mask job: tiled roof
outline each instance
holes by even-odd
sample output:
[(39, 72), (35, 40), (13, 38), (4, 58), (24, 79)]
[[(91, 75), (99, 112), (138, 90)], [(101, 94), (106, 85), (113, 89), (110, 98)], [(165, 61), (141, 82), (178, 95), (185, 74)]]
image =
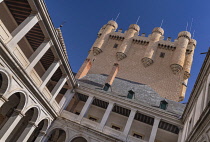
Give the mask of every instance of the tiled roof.
[[(127, 99), (126, 97), (128, 93), (129, 90), (133, 90), (135, 93), (135, 97), (133, 100), (133, 101), (154, 107), (159, 108), (160, 101), (164, 100), (165, 98), (160, 97), (158, 93), (157, 93), (149, 86), (148, 85), (135, 82), (127, 80), (120, 78), (115, 78), (110, 90), (105, 92), (110, 94), (120, 96), (125, 99)], [(84, 77), (78, 80), (79, 84), (83, 86), (100, 91), (104, 91), (102, 89), (105, 83), (107, 76), (108, 75), (96, 74), (89, 74)], [(166, 110), (165, 111), (169, 112), (178, 117), (180, 117), (182, 114), (184, 110), (185, 106), (185, 104), (181, 104), (181, 103), (166, 99), (168, 103), (168, 106)]]

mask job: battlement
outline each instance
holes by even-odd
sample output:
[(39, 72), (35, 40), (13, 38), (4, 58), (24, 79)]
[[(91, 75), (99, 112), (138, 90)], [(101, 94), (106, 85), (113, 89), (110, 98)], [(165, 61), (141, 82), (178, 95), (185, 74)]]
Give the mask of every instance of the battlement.
[[(191, 35), (188, 31), (184, 31), (180, 32), (175, 40), (171, 42), (171, 38), (164, 39), (164, 31), (161, 27), (157, 27), (153, 29), (151, 33), (147, 36), (143, 33), (139, 35), (140, 30), (139, 26), (135, 24), (131, 24), (128, 28), (128, 30), (123, 32), (121, 28), (117, 31), (118, 24), (114, 21), (110, 20), (107, 24), (102, 27), (98, 33), (98, 37), (92, 47), (87, 58), (90, 63), (85, 62), (79, 72), (83, 75), (76, 75), (80, 78), (87, 74), (91, 73), (98, 74), (105, 74), (109, 75), (115, 63), (119, 64), (118, 70), (115, 76), (142, 83), (149, 85), (162, 96), (172, 100), (179, 101), (183, 100), (186, 89), (186, 85), (183, 85), (183, 82), (187, 82), (187, 80), (190, 76), (190, 71), (192, 63), (194, 51), (196, 44), (196, 40), (191, 39)], [(85, 69), (86, 65), (89, 70)], [(82, 73), (84, 69), (85, 73)], [(110, 78), (114, 79), (112, 76)], [(167, 93), (170, 91), (170, 94)]]

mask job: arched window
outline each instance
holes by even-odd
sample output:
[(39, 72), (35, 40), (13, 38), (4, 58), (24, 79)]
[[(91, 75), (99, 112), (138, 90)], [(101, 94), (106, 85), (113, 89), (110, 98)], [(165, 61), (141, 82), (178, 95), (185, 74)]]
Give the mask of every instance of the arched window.
[(52, 131), (50, 136), (49, 137), (48, 141), (46, 142), (64, 142), (66, 138), (66, 132), (64, 130), (57, 128)]
[(81, 137), (77, 137), (75, 138), (70, 142), (87, 142), (87, 140), (85, 138)]

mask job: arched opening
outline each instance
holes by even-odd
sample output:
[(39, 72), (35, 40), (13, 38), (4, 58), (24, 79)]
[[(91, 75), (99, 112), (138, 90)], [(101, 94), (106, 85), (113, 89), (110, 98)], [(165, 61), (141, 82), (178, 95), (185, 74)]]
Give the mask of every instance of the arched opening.
[(47, 130), (48, 124), (48, 120), (46, 119), (42, 120), (38, 125), (38, 127), (37, 127), (29, 138), (27, 142), (33, 142), (39, 137), (42, 137), (42, 135), (40, 136), (40, 133), (41, 131), (44, 132)]
[(87, 142), (87, 140), (85, 138), (81, 137), (77, 137), (75, 138), (70, 142)]
[(7, 121), (12, 115), (17, 108), (20, 110), (22, 110), (23, 107), (25, 103), (25, 99), (24, 95), (23, 95), (20, 93), (16, 93), (11, 96), (9, 98), (7, 102), (3, 104), (3, 105), (0, 109), (0, 131), (4, 125)]
[(24, 131), (26, 128), (27, 127), (31, 128), (32, 127), (32, 123), (34, 123), (38, 117), (38, 109), (36, 108), (32, 108), (30, 109), (26, 112), (24, 117), (22, 117), (22, 118), (13, 130), (9, 137), (8, 137), (7, 141), (9, 142), (13, 142), (18, 140), (18, 139)]
[(64, 142), (66, 138), (66, 134), (64, 130), (57, 128), (53, 130), (52, 131), (47, 142)]
[(8, 78), (5, 73), (1, 72), (0, 73), (0, 95), (3, 95), (6, 91), (8, 87)]

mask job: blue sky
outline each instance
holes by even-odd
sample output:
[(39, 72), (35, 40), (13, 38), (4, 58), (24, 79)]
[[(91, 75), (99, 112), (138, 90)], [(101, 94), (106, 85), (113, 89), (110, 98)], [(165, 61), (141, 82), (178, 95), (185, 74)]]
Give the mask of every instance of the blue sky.
[(210, 43), (210, 0), (202, 0), (202, 2), (197, 0), (123, 0), (58, 0), (45, 0), (50, 15), (55, 27), (59, 27), (62, 22), (67, 21), (62, 29), (62, 30), (68, 53), (71, 66), (74, 72), (77, 72), (80, 67), (87, 56), (88, 52), (96, 38), (96, 36), (100, 28), (110, 20), (115, 19), (119, 12), (120, 14), (119, 18), (117, 19), (118, 27), (123, 29), (123, 31), (127, 30), (130, 24), (135, 24), (139, 15), (140, 17), (138, 24), (141, 28), (140, 33), (146, 33), (146, 35), (151, 34), (152, 28), (160, 26), (162, 19), (164, 19), (163, 28), (165, 32), (165, 39), (172, 36), (172, 40), (176, 39), (179, 32), (186, 30), (187, 21), (189, 23), (188, 30), (189, 32), (192, 18), (194, 22), (191, 29), (191, 34), (195, 30), (194, 38), (198, 41), (197, 46), (195, 51), (193, 64), (191, 72), (191, 76), (188, 83), (188, 88), (184, 102), (187, 101), (203, 62), (205, 55), (199, 54), (207, 51)]

